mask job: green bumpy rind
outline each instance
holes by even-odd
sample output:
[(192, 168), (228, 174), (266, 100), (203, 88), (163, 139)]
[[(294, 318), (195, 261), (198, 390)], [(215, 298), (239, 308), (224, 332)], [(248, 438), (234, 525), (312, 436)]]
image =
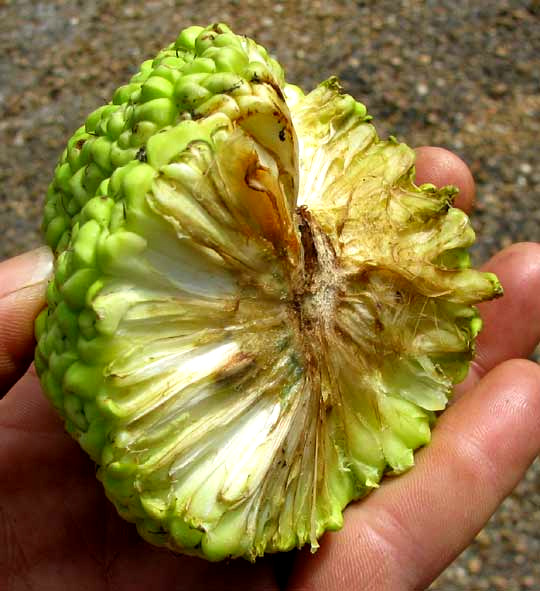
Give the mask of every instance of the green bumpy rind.
[[(109, 195), (114, 199), (118, 192), (107, 188), (113, 174), (122, 175), (138, 161), (145, 162), (148, 157), (145, 149), (148, 139), (165, 129), (177, 126), (188, 113), (194, 119), (205, 117), (215, 112), (222, 112), (233, 118), (241, 113), (236, 98), (250, 93), (249, 83), (269, 81), (282, 87), (284, 83), (283, 70), (277, 62), (269, 57), (265, 49), (251, 41), (233, 34), (228, 27), (222, 24), (204, 28), (196, 26), (184, 30), (175, 42), (158, 54), (155, 59), (145, 61), (129, 83), (117, 89), (110, 104), (104, 105), (93, 112), (71, 138), (57, 165), (54, 178), (47, 192), (42, 228), (48, 245), (58, 254), (66, 249), (71, 240), (73, 229), (79, 223), (82, 208), (94, 197)], [(105, 222), (107, 207), (103, 206), (100, 222)]]

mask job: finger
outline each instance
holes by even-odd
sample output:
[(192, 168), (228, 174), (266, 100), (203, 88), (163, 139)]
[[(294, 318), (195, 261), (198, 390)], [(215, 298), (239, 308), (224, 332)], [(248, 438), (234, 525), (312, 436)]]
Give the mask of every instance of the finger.
[(34, 319), (44, 305), (47, 282), (52, 272), (52, 254), (48, 248), (43, 247), (0, 263), (0, 396), (4, 395), (9, 388), (26, 370), (33, 355), (34, 333)]
[(495, 273), (504, 287), (504, 294), (501, 298), (479, 305), (484, 327), (477, 339), (476, 352), (467, 380), (456, 389), (456, 396), (460, 396), (478, 382), (483, 375), (504, 360), (515, 358), (528, 358), (540, 341), (540, 299), (537, 294), (540, 293), (540, 243), (519, 243), (511, 246), (497, 254), (484, 266), (483, 270)]
[(425, 146), (416, 149), (417, 158), (416, 165), (416, 184), (431, 183), (439, 187), (447, 185), (455, 185), (460, 190), (454, 205), (468, 213), (471, 211), (475, 196), (475, 183), (472, 175), (467, 165), (454, 153), (442, 148), (437, 147)]
[(434, 432), (432, 444), (417, 454), (417, 466), (401, 477), (387, 481), (365, 501), (351, 506), (347, 511), (343, 531), (325, 536), (320, 552), (314, 556), (302, 553), (290, 588), (305, 591), (319, 589), (335, 590), (352, 589), (401, 591), (423, 589), (467, 546), (502, 501), (512, 490), (540, 450), (540, 366), (528, 361), (514, 360), (502, 364), (487, 375), (468, 396), (462, 398), (442, 416)]

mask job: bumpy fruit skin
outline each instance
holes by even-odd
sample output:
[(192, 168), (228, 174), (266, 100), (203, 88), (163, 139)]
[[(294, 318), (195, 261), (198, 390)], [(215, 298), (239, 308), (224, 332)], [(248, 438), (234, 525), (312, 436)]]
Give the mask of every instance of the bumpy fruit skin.
[(56, 258), (55, 275), (48, 288), (47, 307), (36, 320), (36, 366), (46, 395), (65, 420), (66, 428), (98, 465), (98, 476), (115, 507), (152, 543), (212, 560), (241, 556), (250, 559), (310, 543), (314, 551), (324, 530), (341, 528), (343, 507), (376, 487), (385, 472), (401, 473), (413, 465), (413, 451), (428, 442), (437, 411), (443, 411), (454, 384), (465, 377), (481, 322), (473, 305), (502, 293), (496, 277), (470, 269), (467, 250), (475, 238), (466, 215), (451, 205), (457, 189), (414, 184), (414, 152), (395, 140), (379, 140), (364, 106), (343, 94), (336, 80), (329, 80), (307, 95), (285, 82), (281, 68), (260, 46), (220, 25), (189, 28), (115, 93), (112, 102), (93, 112), (68, 142), (47, 194), (43, 229)]

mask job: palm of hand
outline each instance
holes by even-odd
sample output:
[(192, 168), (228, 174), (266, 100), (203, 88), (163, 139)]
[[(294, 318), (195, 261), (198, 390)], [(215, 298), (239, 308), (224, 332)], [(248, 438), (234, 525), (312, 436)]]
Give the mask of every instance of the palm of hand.
[[(540, 449), (540, 437), (537, 426), (540, 409), (540, 369), (530, 362), (508, 359), (526, 357), (540, 339), (540, 306), (531, 295), (540, 289), (540, 245), (528, 244), (511, 247), (493, 259), (486, 267), (500, 276), (507, 294), (503, 300), (482, 305), (486, 328), (480, 338), (478, 360), (466, 382), (457, 390), (456, 401), (440, 420), (430, 446), (418, 454), (416, 468), (398, 479), (389, 481), (362, 503), (349, 506), (343, 531), (325, 536), (320, 552), (313, 556), (303, 551), (294, 556), (289, 584), (285, 583), (292, 557), (279, 556), (262, 559), (253, 565), (241, 561), (213, 564), (155, 549), (140, 539), (133, 526), (122, 521), (105, 497), (90, 462), (63, 431), (60, 422), (42, 396), (37, 378), (31, 369), (0, 402), (0, 588), (10, 591), (25, 589), (131, 590), (174, 589), (300, 589), (423, 589), (467, 545), (507, 493), (509, 493)], [(42, 283), (3, 294), (0, 288), (0, 326), (9, 327), (0, 333), (0, 390), (5, 391), (18, 374), (15, 361), (30, 351), (32, 319), (42, 305), (44, 287)], [(418, 175), (422, 181), (457, 184), (462, 190), (460, 206), (469, 209), (474, 190), (468, 171), (454, 156), (434, 149), (419, 150)], [(11, 285), (10, 274), (23, 274), (15, 259), (0, 266), (3, 285)], [(441, 522), (450, 526), (441, 531)]]

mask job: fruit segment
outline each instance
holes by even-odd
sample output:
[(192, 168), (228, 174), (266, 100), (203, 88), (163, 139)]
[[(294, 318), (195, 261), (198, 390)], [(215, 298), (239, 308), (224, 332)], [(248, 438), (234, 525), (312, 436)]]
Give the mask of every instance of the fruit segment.
[(363, 105), (342, 92), (336, 79), (330, 79), (308, 94), (285, 82), (281, 68), (259, 45), (221, 25), (189, 28), (113, 95), (112, 102), (95, 111), (69, 141), (48, 191), (43, 224), (47, 241), (56, 254), (55, 275), (48, 288), (47, 307), (36, 320), (36, 366), (45, 392), (73, 436), (94, 461), (108, 497), (149, 542), (214, 561), (239, 556), (252, 561), (266, 553), (309, 545), (314, 552), (324, 531), (342, 527), (344, 506), (377, 487), (385, 472), (403, 473), (414, 464), (414, 450), (429, 442), (436, 414), (445, 408), (454, 384), (465, 377), (481, 322), (473, 305), (502, 293), (496, 277), (471, 269), (467, 251), (475, 237), (466, 214), (452, 207), (456, 188), (414, 185), (414, 151), (394, 139), (380, 140)]

